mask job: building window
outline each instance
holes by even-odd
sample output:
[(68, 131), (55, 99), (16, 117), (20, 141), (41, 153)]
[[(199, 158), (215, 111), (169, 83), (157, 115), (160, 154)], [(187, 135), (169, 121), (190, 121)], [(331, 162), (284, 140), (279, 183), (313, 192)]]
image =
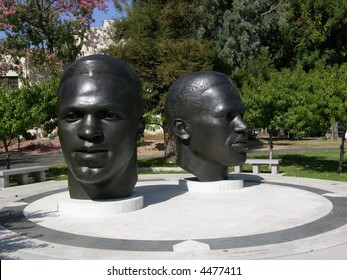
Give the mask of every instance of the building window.
[(3, 85), (4, 82), (6, 86), (8, 88), (17, 88), (18, 86), (18, 77), (15, 77), (8, 76), (4, 77), (0, 77), (0, 85)]

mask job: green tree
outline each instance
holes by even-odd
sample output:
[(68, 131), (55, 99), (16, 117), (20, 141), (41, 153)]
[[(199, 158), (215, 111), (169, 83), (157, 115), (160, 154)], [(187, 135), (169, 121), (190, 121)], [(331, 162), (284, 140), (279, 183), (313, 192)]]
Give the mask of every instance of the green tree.
[(259, 61), (271, 63), (261, 64), (263, 73), (266, 77), (273, 68), (279, 70), (286, 68), (295, 68), (299, 62), (306, 71), (314, 68), (317, 62), (322, 60), (324, 64), (332, 65), (336, 63), (340, 64), (346, 62), (347, 31), (347, 2), (343, 0), (262, 0), (259, 1), (241, 0), (226, 1), (219, 0), (204, 0), (201, 8), (209, 11), (208, 24), (205, 24), (203, 33), (206, 38), (212, 38), (217, 44), (221, 60), (229, 64), (229, 72), (239, 85), (249, 78), (254, 72), (254, 68)]
[(49, 133), (56, 128), (58, 123), (57, 100), (57, 95), (59, 84), (60, 77), (53, 76), (52, 78), (39, 82), (35, 83), (30, 83), (26, 82), (24, 86), (20, 90), (24, 93), (22, 93), (28, 101), (26, 102), (32, 104), (30, 108), (30, 114), (31, 118), (35, 120), (36, 126), (41, 126), (45, 132)]
[(262, 0), (258, 1), (244, 0), (223, 1), (213, 0), (205, 0), (202, 8), (211, 14), (209, 23), (205, 29), (205, 36), (210, 36), (216, 41), (221, 59), (225, 61), (233, 72), (238, 69), (241, 69), (247, 65), (248, 61), (255, 59), (262, 52), (267, 49), (270, 59), (275, 59), (278, 55), (280, 48), (281, 35), (280, 30), (286, 23), (288, 12), (288, 6), (287, 1), (275, 0)]
[[(347, 81), (346, 77), (347, 64), (328, 66), (320, 65), (306, 73), (299, 65), (295, 70), (286, 69), (271, 72), (267, 81), (261, 77), (255, 78), (243, 86), (242, 91), (247, 110), (246, 111), (245, 117), (251, 127), (268, 127), (271, 141), (271, 128), (283, 127), (298, 138), (304, 137), (312, 133), (326, 133), (331, 126), (338, 123), (346, 127), (347, 115)], [(341, 145), (341, 159), (344, 152), (344, 136)], [(272, 146), (270, 141), (270, 151)], [(342, 163), (340, 165), (342, 169)]]
[(341, 174), (344, 160), (345, 135), (347, 124), (347, 63), (345, 63), (340, 66), (335, 65), (333, 66), (317, 67), (308, 73), (308, 74), (312, 80), (311, 84), (316, 97), (314, 103), (318, 103), (320, 108), (316, 114), (320, 114), (324, 116), (327, 121), (327, 124), (334, 128), (334, 124), (339, 124), (345, 127), (341, 138), (339, 167), (337, 171)]
[(29, 82), (25, 82), (21, 88), (13, 89), (8, 89), (5, 84), (0, 87), (0, 113), (1, 117), (0, 132), (0, 138), (3, 143), (7, 164), (7, 168), (10, 168), (10, 153), (9, 149), (12, 139), (17, 138), (20, 142), (20, 136), (27, 135), (27, 130), (36, 126), (44, 125), (48, 131), (56, 127), (57, 121), (56, 103), (57, 99), (58, 78), (54, 78), (43, 82), (30, 84)]
[[(214, 42), (203, 37), (200, 33), (200, 27), (205, 24), (206, 19), (205, 15), (198, 7), (199, 1), (180, 0), (176, 1), (172, 0), (165, 1), (155, 0), (133, 1), (132, 5), (128, 6), (126, 11), (127, 15), (124, 19), (115, 23), (113, 29), (113, 40), (118, 43), (106, 50), (107, 53), (122, 59), (130, 64), (139, 74), (143, 83), (145, 102), (145, 109), (147, 122), (153, 120), (151, 116), (162, 114), (165, 95), (172, 82), (182, 75), (195, 71), (206, 70), (211, 70), (218, 61), (218, 56)], [(169, 156), (173, 150), (168, 137), (166, 126), (162, 124), (164, 128), (166, 153)]]
[(269, 158), (272, 158), (273, 152), (273, 134), (274, 130), (280, 127), (284, 127), (285, 117), (295, 97), (292, 87), (296, 85), (290, 70), (280, 72), (276, 71), (269, 73), (269, 77), (266, 81), (261, 75), (256, 78), (252, 78), (249, 82), (244, 84), (241, 90), (243, 100), (246, 108), (245, 119), (249, 126), (255, 128), (266, 128), (269, 134)]
[[(307, 73), (301, 70), (297, 82), (295, 94), (296, 98), (293, 101), (291, 110), (287, 113), (285, 125), (295, 134), (301, 136), (306, 136), (310, 131), (327, 132), (330, 127), (334, 128), (338, 123), (346, 129), (347, 121), (347, 64), (345, 63), (340, 66), (337, 65), (331, 66), (318, 65)], [(342, 172), (344, 158), (345, 130), (341, 136), (340, 156), (338, 172)], [(332, 128), (332, 136), (338, 138), (334, 133)]]
[(340, 64), (347, 61), (347, 2), (343, 0), (290, 0), (291, 5), (290, 10), (291, 14), (288, 26), (283, 29), (284, 48), (283, 49), (283, 58), (289, 62), (286, 66), (294, 66), (298, 63), (302, 64), (305, 70), (313, 69), (318, 60), (322, 60), (324, 64), (332, 65), (336, 63)]
[(0, 139), (2, 140), (5, 152), (5, 155), (7, 163), (7, 169), (11, 168), (10, 167), (10, 156), (9, 147), (13, 138), (19, 138), (19, 135), (24, 134), (26, 130), (30, 128), (33, 123), (29, 112), (30, 104), (25, 101), (28, 101), (26, 97), (23, 92), (18, 89), (9, 89), (3, 84), (0, 89), (0, 112), (1, 118), (0, 135)]

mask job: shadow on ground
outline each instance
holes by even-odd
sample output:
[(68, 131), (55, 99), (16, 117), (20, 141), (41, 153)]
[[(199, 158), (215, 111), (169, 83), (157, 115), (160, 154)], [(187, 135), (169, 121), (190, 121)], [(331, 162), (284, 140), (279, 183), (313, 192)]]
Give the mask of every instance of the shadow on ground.
[[(284, 167), (289, 166), (299, 166), (302, 170), (319, 172), (323, 173), (324, 172), (336, 172), (336, 171), (338, 167), (338, 158), (335, 160), (330, 160), (320, 156), (306, 156), (308, 155), (303, 156), (298, 154), (284, 154), (279, 156), (282, 160), (282, 164), (280, 164)], [(347, 166), (346, 162), (344, 165), (346, 171)]]
[[(14, 258), (8, 258), (5, 253), (13, 253), (20, 250), (25, 249), (30, 249), (43, 248), (49, 246), (46, 244), (38, 244), (29, 240), (32, 238), (38, 238), (43, 236), (39, 234), (33, 236), (29, 236), (24, 232), (30, 230), (34, 226), (25, 222), (26, 218), (20, 213), (10, 210), (0, 212), (1, 225), (8, 229), (12, 231), (14, 228), (17, 230), (17, 234), (2, 234), (0, 238), (0, 249), (1, 253), (0, 255), (0, 259), (16, 259)], [(38, 218), (48, 215), (41, 213), (36, 213), (32, 215)]]

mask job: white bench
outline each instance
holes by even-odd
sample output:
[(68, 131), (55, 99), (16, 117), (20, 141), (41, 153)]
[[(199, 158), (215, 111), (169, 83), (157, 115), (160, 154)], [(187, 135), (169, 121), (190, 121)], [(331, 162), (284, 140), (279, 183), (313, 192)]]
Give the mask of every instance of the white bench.
[(9, 177), (15, 175), (16, 177), (17, 184), (21, 185), (28, 184), (29, 180), (29, 173), (33, 174), (36, 183), (37, 182), (42, 182), (46, 180), (45, 171), (49, 169), (49, 167), (47, 166), (35, 166), (33, 167), (28, 167), (9, 169), (4, 170), (0, 170), (0, 188), (4, 188), (9, 187)]
[[(271, 169), (271, 174), (275, 175), (279, 174), (279, 166), (282, 161), (281, 159), (247, 159), (245, 163), (246, 164), (251, 164), (252, 166), (253, 175), (254, 174), (259, 174), (260, 172), (260, 166), (263, 165), (270, 165)], [(242, 171), (242, 165), (240, 166), (235, 166), (235, 173), (241, 173)]]

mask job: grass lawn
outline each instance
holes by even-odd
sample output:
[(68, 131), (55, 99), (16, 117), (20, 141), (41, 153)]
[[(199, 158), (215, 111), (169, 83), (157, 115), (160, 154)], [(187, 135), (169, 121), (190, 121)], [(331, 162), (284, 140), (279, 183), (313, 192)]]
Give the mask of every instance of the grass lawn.
[[(282, 153), (279, 151), (275, 151), (274, 158), (283, 159), (280, 168), (281, 173), (285, 173), (286, 176), (302, 177), (309, 178), (326, 179), (330, 180), (343, 181), (347, 182), (347, 160), (344, 165), (344, 173), (341, 174), (335, 173), (338, 168), (339, 150), (320, 150), (322, 151), (288, 152)], [(144, 167), (175, 167), (176, 165), (171, 163), (162, 157), (154, 158), (138, 159), (138, 164), (139, 168)], [(57, 165), (51, 166), (47, 174), (47, 179), (52, 180), (67, 180), (67, 169), (66, 164), (59, 164)], [(250, 158), (267, 158), (269, 154), (265, 153), (255, 154), (254, 152), (247, 155)], [(243, 172), (251, 172), (251, 165), (244, 165)], [(262, 172), (270, 172), (268, 166), (264, 165), (262, 168)], [(234, 168), (230, 166), (230, 171), (232, 172)]]
[[(323, 150), (319, 151), (293, 152), (280, 153), (279, 151), (274, 154), (274, 158), (283, 159), (280, 168), (281, 173), (285, 173), (286, 177), (287, 176), (323, 179), (341, 181), (347, 182), (347, 161), (345, 162), (343, 167), (344, 173), (339, 174), (336, 172), (338, 168), (339, 152), (338, 150)], [(248, 158), (268, 158), (268, 153), (262, 154), (248, 154)], [(251, 172), (251, 165), (245, 165), (243, 170)], [(270, 172), (267, 166), (262, 166), (262, 172)]]

